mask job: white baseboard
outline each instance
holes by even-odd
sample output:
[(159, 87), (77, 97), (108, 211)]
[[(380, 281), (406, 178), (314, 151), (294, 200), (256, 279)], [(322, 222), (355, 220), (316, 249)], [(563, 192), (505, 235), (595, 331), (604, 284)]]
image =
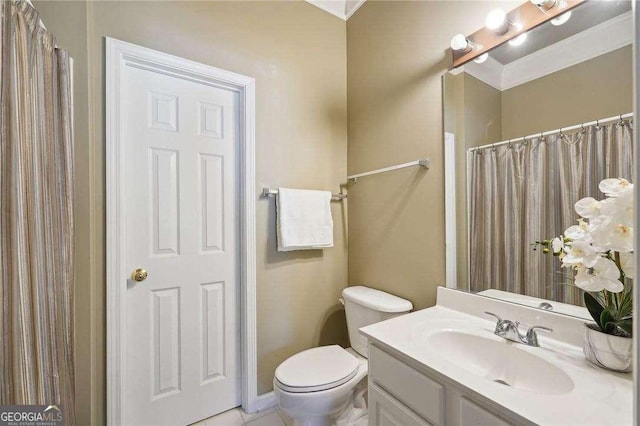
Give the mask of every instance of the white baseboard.
[(277, 404), (275, 397), (275, 395), (273, 391), (266, 393), (258, 396), (254, 405), (257, 412), (264, 411), (272, 408), (276, 406)]

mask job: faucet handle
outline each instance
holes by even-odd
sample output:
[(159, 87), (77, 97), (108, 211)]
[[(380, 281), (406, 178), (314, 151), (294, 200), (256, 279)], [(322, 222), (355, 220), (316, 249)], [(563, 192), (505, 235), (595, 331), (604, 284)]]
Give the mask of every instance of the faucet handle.
[(488, 315), (492, 316), (496, 318), (498, 322), (502, 322), (503, 321), (501, 317), (496, 314), (491, 312), (485, 311), (484, 313)]
[(534, 332), (537, 329), (548, 332), (553, 332), (553, 329), (548, 327), (542, 326), (533, 326), (528, 329), (528, 333), (530, 332)]
[(553, 332), (553, 329), (548, 327), (542, 326), (533, 326), (528, 329), (528, 330), (526, 334), (526, 338), (529, 346), (532, 346), (539, 347), (539, 345), (536, 330), (539, 330), (547, 332)]
[(506, 323), (501, 317), (496, 314), (491, 312), (485, 311), (485, 314), (490, 315), (496, 318), (497, 321), (495, 327), (494, 334), (498, 335), (500, 329), (504, 327)]

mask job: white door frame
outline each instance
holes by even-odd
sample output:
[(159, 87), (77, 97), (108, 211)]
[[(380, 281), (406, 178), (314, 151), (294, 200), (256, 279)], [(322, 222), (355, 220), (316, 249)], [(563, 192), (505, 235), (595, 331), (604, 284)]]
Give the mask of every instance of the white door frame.
[(124, 174), (121, 169), (124, 162), (121, 111), (119, 107), (122, 95), (122, 77), (126, 67), (136, 67), (236, 92), (240, 100), (240, 149), (241, 249), (240, 253), (241, 303), (242, 405), (246, 412), (255, 412), (260, 402), (257, 391), (256, 277), (255, 200), (255, 79), (118, 40), (106, 36), (106, 217), (107, 221), (106, 238), (107, 249), (106, 262), (107, 296), (107, 425), (123, 425), (124, 402), (123, 377), (126, 348), (126, 325), (124, 315), (124, 301), (126, 281), (130, 271), (124, 270), (124, 243), (125, 239), (124, 216)]

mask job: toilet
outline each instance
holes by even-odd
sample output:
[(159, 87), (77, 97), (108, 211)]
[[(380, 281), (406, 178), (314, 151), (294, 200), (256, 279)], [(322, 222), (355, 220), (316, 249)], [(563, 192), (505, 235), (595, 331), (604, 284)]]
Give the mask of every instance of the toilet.
[(318, 347), (306, 350), (292, 356), (280, 364), (276, 370), (274, 381), (274, 394), (280, 410), (294, 421), (294, 425), (307, 426), (324, 426), (333, 424), (349, 404), (355, 389), (366, 378), (368, 370), (368, 351), (366, 338), (358, 333), (359, 328), (409, 312), (413, 307), (410, 301), (381, 291), (362, 286), (346, 287), (342, 293), (351, 348), (344, 349), (337, 345)]

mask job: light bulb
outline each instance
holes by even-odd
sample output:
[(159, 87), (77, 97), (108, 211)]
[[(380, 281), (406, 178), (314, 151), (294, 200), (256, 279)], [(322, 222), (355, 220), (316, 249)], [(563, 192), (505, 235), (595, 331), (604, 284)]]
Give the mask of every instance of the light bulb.
[(563, 25), (565, 23), (570, 19), (572, 12), (573, 11), (569, 11), (551, 20), (550, 21), (552, 25), (557, 26)]
[(518, 36), (508, 41), (509, 45), (514, 46), (519, 46), (524, 43), (525, 39), (526, 41), (527, 35), (529, 33), (523, 33)]
[(469, 51), (471, 48), (471, 42), (469, 42), (463, 34), (456, 34), (451, 40), (450, 46), (452, 50), (457, 51)]
[(483, 54), (474, 59), (474, 63), (475, 62), (479, 64), (480, 64), (486, 61), (489, 55), (487, 54), (489, 53), (483, 53)]
[(556, 0), (530, 0), (532, 4), (533, 4), (541, 10), (543, 11), (547, 11), (554, 7), (556, 3)]
[(486, 27), (491, 30), (497, 33), (502, 34), (506, 32), (509, 28), (509, 24), (506, 19), (506, 13), (501, 9), (495, 9), (487, 15), (485, 22)]

